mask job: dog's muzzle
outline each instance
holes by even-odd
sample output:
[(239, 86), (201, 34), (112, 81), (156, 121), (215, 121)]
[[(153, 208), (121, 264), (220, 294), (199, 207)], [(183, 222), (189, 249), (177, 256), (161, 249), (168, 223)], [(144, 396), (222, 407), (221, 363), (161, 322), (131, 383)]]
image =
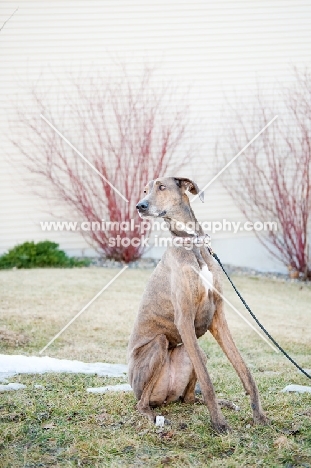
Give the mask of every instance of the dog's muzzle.
[(136, 208), (139, 212), (143, 213), (147, 211), (149, 206), (149, 205), (148, 201), (144, 200), (140, 201), (136, 206)]
[(157, 212), (152, 209), (150, 210), (150, 206), (148, 201), (144, 200), (141, 200), (136, 206), (138, 213), (141, 217), (149, 217), (147, 216), (154, 217), (161, 217), (165, 216), (166, 212), (165, 210), (160, 212)]

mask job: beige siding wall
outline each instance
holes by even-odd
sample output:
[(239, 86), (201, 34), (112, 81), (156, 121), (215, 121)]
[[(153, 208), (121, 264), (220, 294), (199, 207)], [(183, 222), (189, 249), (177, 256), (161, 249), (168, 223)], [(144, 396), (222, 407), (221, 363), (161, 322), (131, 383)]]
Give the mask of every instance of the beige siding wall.
[[(15, 130), (10, 123), (15, 117), (14, 102), (27, 100), (27, 89), (36, 82), (48, 85), (62, 79), (66, 69), (86, 71), (92, 66), (111, 69), (115, 60), (127, 63), (133, 75), (137, 75), (143, 63), (156, 65), (159, 82), (163, 79), (171, 80), (182, 98), (187, 92), (195, 122), (196, 139), (201, 149), (197, 157), (183, 173), (196, 178), (202, 186), (215, 174), (214, 157), (215, 136), (221, 123), (224, 93), (230, 98), (235, 91), (246, 99), (251, 99), (258, 81), (264, 83), (271, 92), (276, 83), (285, 84), (292, 79), (290, 65), (309, 65), (311, 48), (311, 6), (309, 1), (277, 0), (243, 1), (223, 0), (211, 2), (203, 1), (121, 0), (26, 1), (1, 1), (0, 24), (4, 22), (18, 6), (17, 11), (0, 33), (0, 252), (4, 251), (18, 242), (43, 239), (48, 236), (40, 230), (39, 221), (52, 218), (47, 212), (63, 213), (63, 207), (53, 206), (48, 208), (46, 203), (33, 194), (16, 164), (12, 166), (8, 161), (20, 157), (9, 140), (16, 137)], [(218, 180), (205, 192), (206, 203), (195, 202), (194, 206), (200, 219), (243, 219)], [(250, 251), (260, 252), (262, 268), (277, 267), (259, 247), (253, 236), (242, 233), (238, 236), (223, 233), (214, 236), (224, 246), (223, 252), (231, 253), (247, 243)], [(48, 237), (57, 241), (69, 252), (78, 252), (89, 247), (78, 234), (50, 233)], [(241, 248), (236, 256), (226, 258), (236, 263), (257, 265), (258, 261)], [(34, 111), (29, 107), (29, 116)]]

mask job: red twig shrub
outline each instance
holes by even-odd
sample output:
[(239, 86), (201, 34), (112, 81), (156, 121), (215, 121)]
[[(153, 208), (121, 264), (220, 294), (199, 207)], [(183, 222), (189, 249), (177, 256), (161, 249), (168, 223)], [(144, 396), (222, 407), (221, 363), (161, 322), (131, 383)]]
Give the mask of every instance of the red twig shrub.
[[(142, 196), (142, 190), (148, 180), (162, 176), (182, 165), (190, 153), (187, 137), (187, 107), (183, 104), (175, 105), (171, 86), (154, 86), (152, 72), (146, 68), (140, 78), (131, 79), (123, 68), (119, 79), (106, 78), (99, 71), (87, 77), (70, 75), (66, 83), (52, 95), (53, 99), (36, 88), (31, 90), (32, 107), (38, 112), (35, 118), (29, 119), (24, 109), (18, 111), (18, 121), (20, 125), (22, 138), (14, 138), (13, 142), (23, 155), (28, 169), (45, 188), (50, 187), (52, 195), (70, 207), (80, 220), (100, 223), (104, 220), (124, 225), (134, 219), (134, 230), (120, 230), (115, 224), (106, 230), (80, 231), (87, 241), (108, 258), (129, 262), (139, 258), (143, 252), (143, 245), (110, 245), (109, 240), (119, 235), (121, 239), (141, 238), (140, 220), (136, 213), (135, 205)], [(46, 123), (38, 118), (41, 112), (129, 202), (126, 202)]]
[(278, 101), (278, 107), (274, 106), (259, 91), (252, 105), (237, 105), (232, 111), (224, 129), (223, 138), (218, 140), (217, 153), (222, 162), (228, 161), (239, 151), (278, 113), (278, 118), (231, 166), (223, 180), (225, 186), (245, 216), (250, 221), (277, 221), (277, 231), (271, 230), (269, 232), (255, 231), (256, 236), (269, 252), (291, 269), (309, 276), (311, 267), (310, 265), (308, 237), (310, 232), (311, 194), (311, 76), (308, 70), (301, 72), (295, 70), (295, 80), (293, 85), (281, 91)]

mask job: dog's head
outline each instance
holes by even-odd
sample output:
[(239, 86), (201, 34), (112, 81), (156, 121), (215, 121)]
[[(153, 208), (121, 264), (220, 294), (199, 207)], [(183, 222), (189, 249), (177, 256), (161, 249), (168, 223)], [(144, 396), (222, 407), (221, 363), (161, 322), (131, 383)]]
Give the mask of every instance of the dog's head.
[(174, 177), (167, 177), (165, 178), (158, 178), (149, 182), (144, 190), (145, 195), (143, 199), (140, 200), (136, 206), (138, 212), (141, 217), (173, 217), (177, 207), (184, 203), (189, 205), (189, 198), (185, 192), (188, 191), (194, 195), (198, 194), (202, 202), (204, 201), (204, 196), (202, 191), (201, 193), (196, 183), (188, 178)]

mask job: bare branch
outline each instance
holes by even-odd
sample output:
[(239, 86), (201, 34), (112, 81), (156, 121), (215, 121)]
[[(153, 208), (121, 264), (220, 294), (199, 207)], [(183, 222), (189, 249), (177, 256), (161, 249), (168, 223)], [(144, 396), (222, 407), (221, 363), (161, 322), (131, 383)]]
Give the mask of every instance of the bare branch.
[(11, 15), (2, 25), (0, 28), (0, 33), (4, 27), (8, 22), (15, 14), (18, 10), (19, 8), (18, 6), (16, 9)]
[[(282, 107), (281, 118), (271, 127), (248, 149), (244, 158), (237, 160), (234, 166), (225, 174), (224, 185), (246, 218), (251, 221), (278, 221), (278, 232), (263, 233), (254, 231), (258, 238), (267, 250), (287, 266), (305, 274), (311, 270), (308, 253), (308, 236), (310, 227), (311, 197), (311, 75), (308, 70), (301, 71), (295, 70), (296, 81), (293, 86), (282, 90), (278, 101)], [(258, 129), (267, 123), (275, 113), (267, 103), (263, 93), (258, 90), (255, 101), (251, 104), (233, 108), (225, 125), (225, 129), (232, 128), (225, 144), (217, 141), (217, 156), (223, 163), (227, 160), (226, 151), (229, 147), (231, 154), (239, 150)]]

